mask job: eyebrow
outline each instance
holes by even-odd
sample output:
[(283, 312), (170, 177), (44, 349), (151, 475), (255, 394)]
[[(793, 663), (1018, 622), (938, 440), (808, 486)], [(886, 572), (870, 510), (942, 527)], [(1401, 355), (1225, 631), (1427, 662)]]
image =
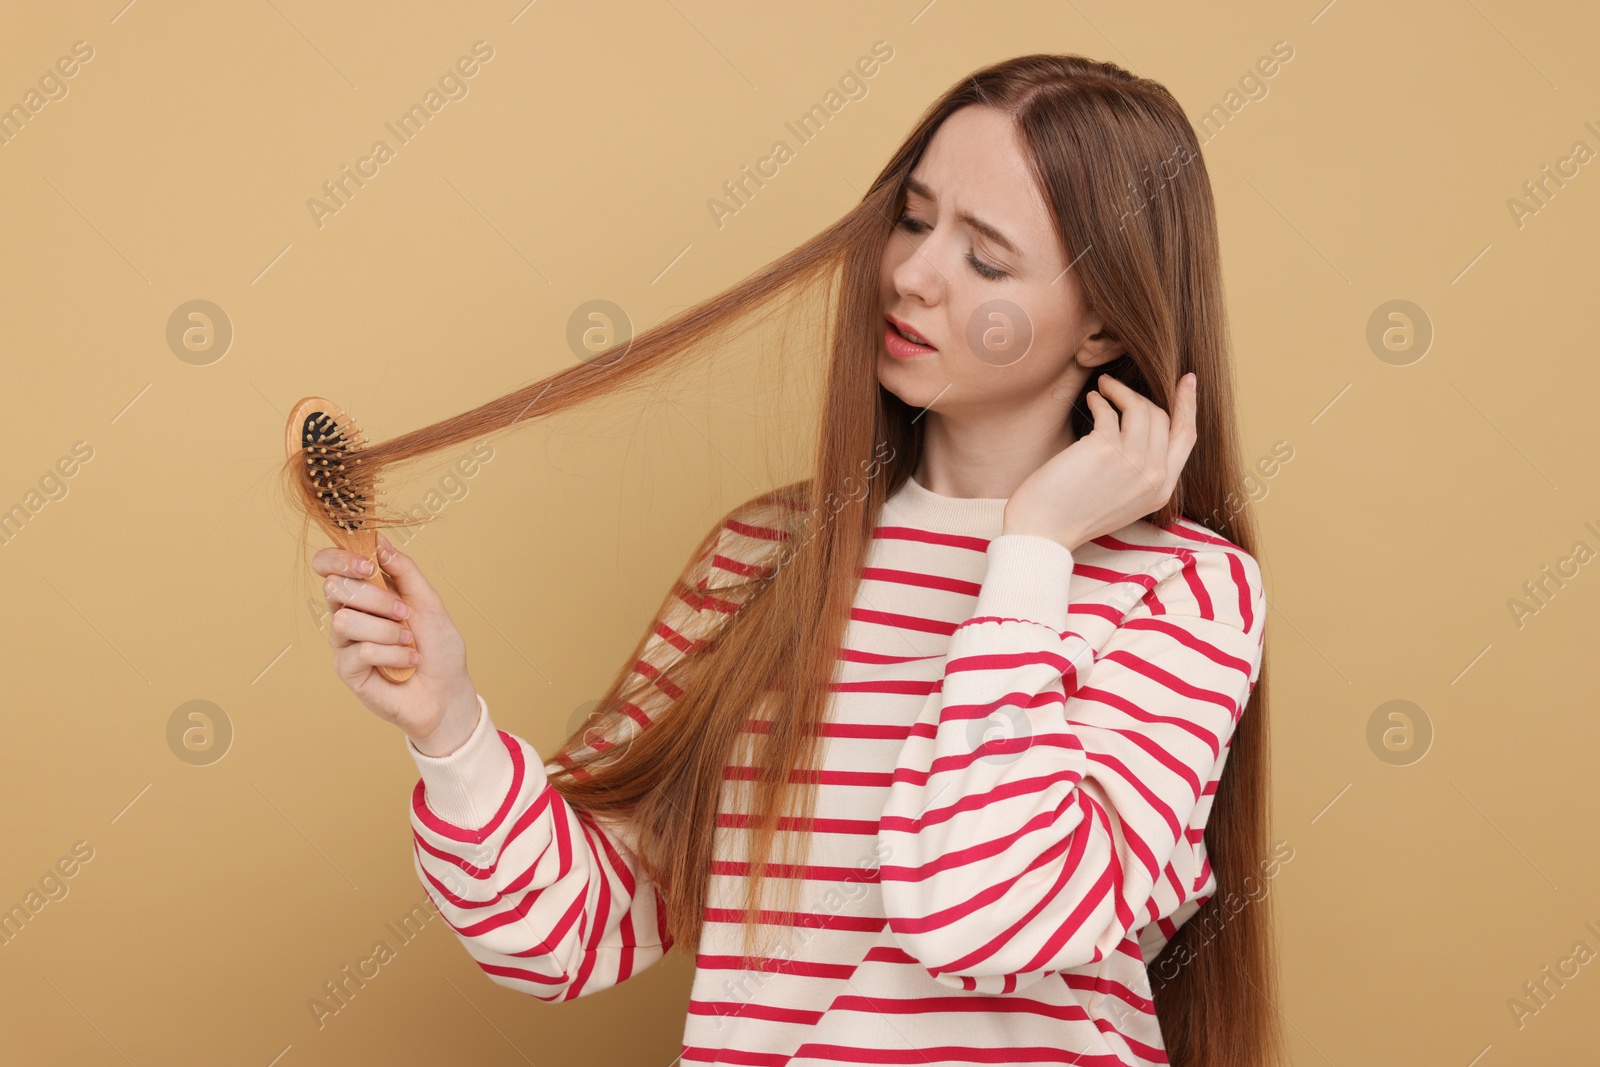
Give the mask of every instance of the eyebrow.
[[(993, 241), (1008, 252), (1020, 258), (1025, 258), (1022, 252), (997, 228), (966, 211), (961, 211), (957, 216), (961, 221)], [(915, 178), (908, 176), (903, 186), (908, 191), (936, 203), (937, 199), (931, 189)]]

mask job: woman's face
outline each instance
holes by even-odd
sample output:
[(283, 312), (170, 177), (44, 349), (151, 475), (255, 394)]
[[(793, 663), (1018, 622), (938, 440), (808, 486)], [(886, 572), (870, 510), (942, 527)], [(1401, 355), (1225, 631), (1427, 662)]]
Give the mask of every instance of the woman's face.
[(1085, 308), (1076, 271), (1070, 271), (1009, 119), (990, 107), (968, 106), (952, 114), (936, 132), (907, 182), (905, 208), (886, 244), (880, 272), (881, 334), (892, 317), (924, 339), (935, 351), (910, 354), (896, 339), (880, 339), (877, 374), (882, 385), (909, 405), (949, 415), (992, 415), (1039, 403), (1058, 405), (1063, 415), (1093, 367), (1117, 357), (1122, 348), (1108, 338), (1088, 339), (1102, 328), (1100, 320)]

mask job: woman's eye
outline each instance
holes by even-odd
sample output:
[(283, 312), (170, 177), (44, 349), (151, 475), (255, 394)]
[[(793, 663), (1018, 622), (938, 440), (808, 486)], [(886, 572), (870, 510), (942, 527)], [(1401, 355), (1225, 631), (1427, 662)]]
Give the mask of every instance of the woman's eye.
[[(1006, 272), (990, 265), (978, 259), (975, 254), (969, 251), (966, 258), (975, 271), (981, 276), (989, 280), (997, 280), (1007, 277)], [(920, 233), (928, 228), (926, 224), (908, 214), (902, 214), (895, 221), (896, 225), (904, 228), (912, 233)]]
[(1004, 271), (989, 265), (979, 260), (973, 253), (969, 252), (967, 258), (969, 262), (980, 275), (991, 280), (997, 280), (1007, 276)]

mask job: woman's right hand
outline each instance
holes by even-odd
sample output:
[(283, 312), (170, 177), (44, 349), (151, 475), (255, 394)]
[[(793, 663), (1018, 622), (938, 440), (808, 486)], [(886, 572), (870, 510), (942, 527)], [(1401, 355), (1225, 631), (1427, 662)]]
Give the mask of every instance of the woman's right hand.
[[(464, 643), (435, 589), (426, 581), (414, 560), (378, 534), (378, 559), (393, 588), (379, 589), (358, 568), (367, 561), (360, 555), (335, 547), (320, 549), (311, 559), (313, 570), (324, 578), (324, 593), (331, 613), (329, 643), (333, 647), (335, 672), (375, 715), (400, 727), (425, 755), (442, 756), (458, 749), (476, 727), (480, 712), (476, 689), (467, 671)], [(422, 652), (413, 675), (403, 683), (389, 682), (376, 667), (406, 667), (414, 650)]]

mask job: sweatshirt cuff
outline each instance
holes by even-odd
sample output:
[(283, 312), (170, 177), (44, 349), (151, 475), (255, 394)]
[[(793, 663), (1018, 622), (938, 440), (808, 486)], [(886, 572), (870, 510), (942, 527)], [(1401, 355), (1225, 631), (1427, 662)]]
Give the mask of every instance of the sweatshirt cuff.
[(491, 720), (485, 699), (478, 693), (480, 712), (475, 729), (458, 749), (444, 756), (432, 756), (422, 753), (407, 735), (406, 745), (418, 767), (424, 785), (426, 806), (440, 819), (464, 829), (479, 829), (491, 821), (505, 800), (513, 784), (514, 769), (511, 757), (502, 738)]
[(1058, 541), (1041, 535), (1015, 533), (996, 536), (989, 541), (986, 552), (987, 567), (973, 615), (1026, 620), (1044, 624), (1059, 632), (1067, 629), (1070, 581), (1075, 563), (1072, 552)]

